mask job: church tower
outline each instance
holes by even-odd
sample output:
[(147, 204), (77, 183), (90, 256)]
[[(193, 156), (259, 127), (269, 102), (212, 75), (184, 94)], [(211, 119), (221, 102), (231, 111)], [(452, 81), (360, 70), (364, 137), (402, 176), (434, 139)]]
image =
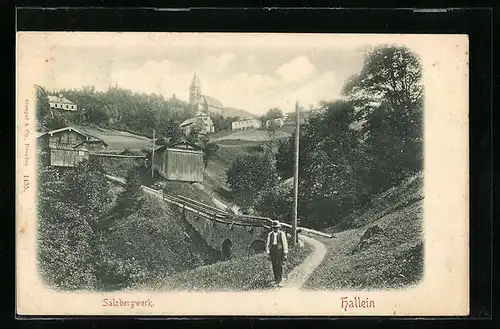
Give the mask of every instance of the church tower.
[(193, 106), (199, 104), (201, 100), (201, 85), (200, 80), (196, 71), (195, 71), (190, 87), (190, 89), (189, 104)]

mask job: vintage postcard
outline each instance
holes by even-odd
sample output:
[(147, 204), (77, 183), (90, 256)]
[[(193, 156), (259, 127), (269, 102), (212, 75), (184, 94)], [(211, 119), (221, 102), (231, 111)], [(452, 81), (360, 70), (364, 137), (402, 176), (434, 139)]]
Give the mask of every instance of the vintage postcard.
[(18, 315), (141, 315), (174, 316), (233, 315), (268, 316), (408, 316), (467, 315), (469, 311), (469, 288), (468, 39), (466, 35), (200, 33), (18, 32), (17, 36), (16, 297)]

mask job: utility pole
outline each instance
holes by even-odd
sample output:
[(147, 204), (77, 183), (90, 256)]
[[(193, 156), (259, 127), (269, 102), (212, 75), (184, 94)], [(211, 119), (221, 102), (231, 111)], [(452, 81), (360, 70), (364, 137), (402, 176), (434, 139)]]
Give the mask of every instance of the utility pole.
[(297, 245), (298, 241), (297, 231), (298, 203), (298, 178), (299, 156), (299, 140), (300, 112), (298, 102), (296, 102), (296, 118), (295, 141), (295, 153), (294, 188), (294, 206), (293, 210), (292, 233), (292, 237), (293, 241), (292, 244), (293, 246)]
[(153, 145), (152, 150), (151, 167), (151, 173), (153, 179), (154, 177), (154, 161), (155, 145), (155, 130), (153, 127), (153, 142), (152, 140)]

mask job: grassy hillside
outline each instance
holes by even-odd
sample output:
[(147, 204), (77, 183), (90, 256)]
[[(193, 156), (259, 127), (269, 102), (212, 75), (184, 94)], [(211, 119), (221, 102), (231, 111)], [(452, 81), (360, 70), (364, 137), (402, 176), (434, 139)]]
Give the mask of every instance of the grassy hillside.
[(256, 141), (244, 141), (224, 140), (222, 141), (218, 141), (219, 148), (217, 153), (214, 158), (210, 161), (204, 174), (204, 180), (203, 184), (210, 193), (216, 193), (220, 198), (229, 203), (232, 201), (226, 182), (226, 171), (237, 157), (252, 152), (258, 152), (262, 150), (262, 142)]
[(354, 227), (358, 227), (370, 223), (375, 218), (380, 218), (392, 212), (396, 212), (404, 207), (409, 206), (423, 199), (423, 194), (422, 190), (423, 182), (423, 172), (407, 179), (400, 184), (389, 189), (378, 195), (378, 197), (371, 201), (371, 205), (365, 209), (361, 209), (352, 213), (350, 216), (346, 217), (345, 222), (347, 222)]
[(108, 144), (108, 150), (119, 150), (121, 151), (125, 149), (135, 150), (139, 150), (144, 148), (151, 149), (152, 147), (152, 140), (144, 136), (134, 134), (129, 132), (112, 129), (98, 127), (96, 126), (88, 126), (72, 125), (77, 129), (84, 133), (94, 136), (103, 140)]
[[(243, 130), (245, 131), (227, 132), (218, 132), (212, 135), (211, 139), (216, 142), (219, 147), (218, 151), (214, 158), (210, 161), (204, 175), (204, 180), (203, 184), (209, 193), (214, 193), (227, 203), (232, 204), (231, 194), (226, 183), (226, 171), (234, 160), (239, 156), (254, 152), (259, 152), (263, 151), (263, 144), (269, 141), (269, 136), (266, 130)], [(276, 134), (276, 138), (288, 138), (290, 135), (279, 130)]]
[[(158, 202), (158, 198), (145, 194), (146, 201), (139, 211), (127, 218), (114, 223), (106, 234), (106, 242), (115, 255), (109, 258), (121, 264), (120, 268), (124, 269), (133, 280), (132, 286), (143, 284), (159, 276), (169, 275), (195, 268), (199, 266), (209, 264), (219, 260), (220, 254), (208, 247), (196, 232), (195, 232), (180, 218), (176, 212), (163, 202)], [(107, 283), (112, 286), (113, 282)]]
[[(273, 277), (271, 263), (264, 254), (258, 254), (204, 266), (168, 277), (161, 277), (144, 287), (145, 289), (158, 290), (183, 291), (243, 291), (265, 289), (269, 287), (273, 281)], [(310, 247), (306, 247), (291, 249), (290, 251), (289, 258), (284, 267), (284, 278), (292, 270), (304, 260), (311, 251)]]
[[(262, 129), (257, 130), (254, 129), (250, 130), (243, 130), (227, 132), (223, 131), (224, 132), (216, 132), (211, 136), (212, 140), (217, 142), (222, 141), (228, 140), (245, 141), (266, 141), (270, 140), (268, 132)], [(281, 130), (277, 130), (275, 136), (277, 139), (286, 138), (290, 136), (290, 134)]]
[(371, 208), (356, 213), (358, 228), (347, 230), (336, 234), (337, 239), (320, 239), (326, 245), (328, 251), (324, 261), (313, 273), (306, 283), (305, 288), (314, 289), (394, 289), (418, 283), (423, 273), (423, 238), (422, 234), (423, 204), (423, 197), (422, 190), (423, 178), (421, 174), (408, 179), (399, 186), (393, 188), (380, 195)]
[(280, 130), (291, 135), (295, 135), (296, 125), (294, 124), (286, 124), (288, 125), (284, 125)]

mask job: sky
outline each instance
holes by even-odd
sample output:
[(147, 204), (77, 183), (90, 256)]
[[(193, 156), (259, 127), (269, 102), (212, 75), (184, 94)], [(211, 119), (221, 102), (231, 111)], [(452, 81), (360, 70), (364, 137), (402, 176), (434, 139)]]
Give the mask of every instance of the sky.
[[(363, 63), (363, 55), (369, 47), (395, 39), (351, 35), (301, 34), (226, 34), (204, 33), (47, 33), (38, 35), (39, 58), (43, 64), (43, 73), (39, 83), (50, 90), (59, 89), (80, 88), (93, 85), (97, 90), (105, 90), (114, 85), (137, 92), (162, 94), (167, 97), (175, 96), (188, 102), (190, 82), (196, 70), (201, 81), (202, 93), (217, 98), (227, 107), (241, 108), (258, 115), (265, 113), (269, 108), (278, 107), (285, 112), (293, 112), (296, 101), (306, 108), (319, 102), (342, 98), (341, 89), (347, 78), (361, 70)], [(404, 42), (400, 37), (396, 42)]]

